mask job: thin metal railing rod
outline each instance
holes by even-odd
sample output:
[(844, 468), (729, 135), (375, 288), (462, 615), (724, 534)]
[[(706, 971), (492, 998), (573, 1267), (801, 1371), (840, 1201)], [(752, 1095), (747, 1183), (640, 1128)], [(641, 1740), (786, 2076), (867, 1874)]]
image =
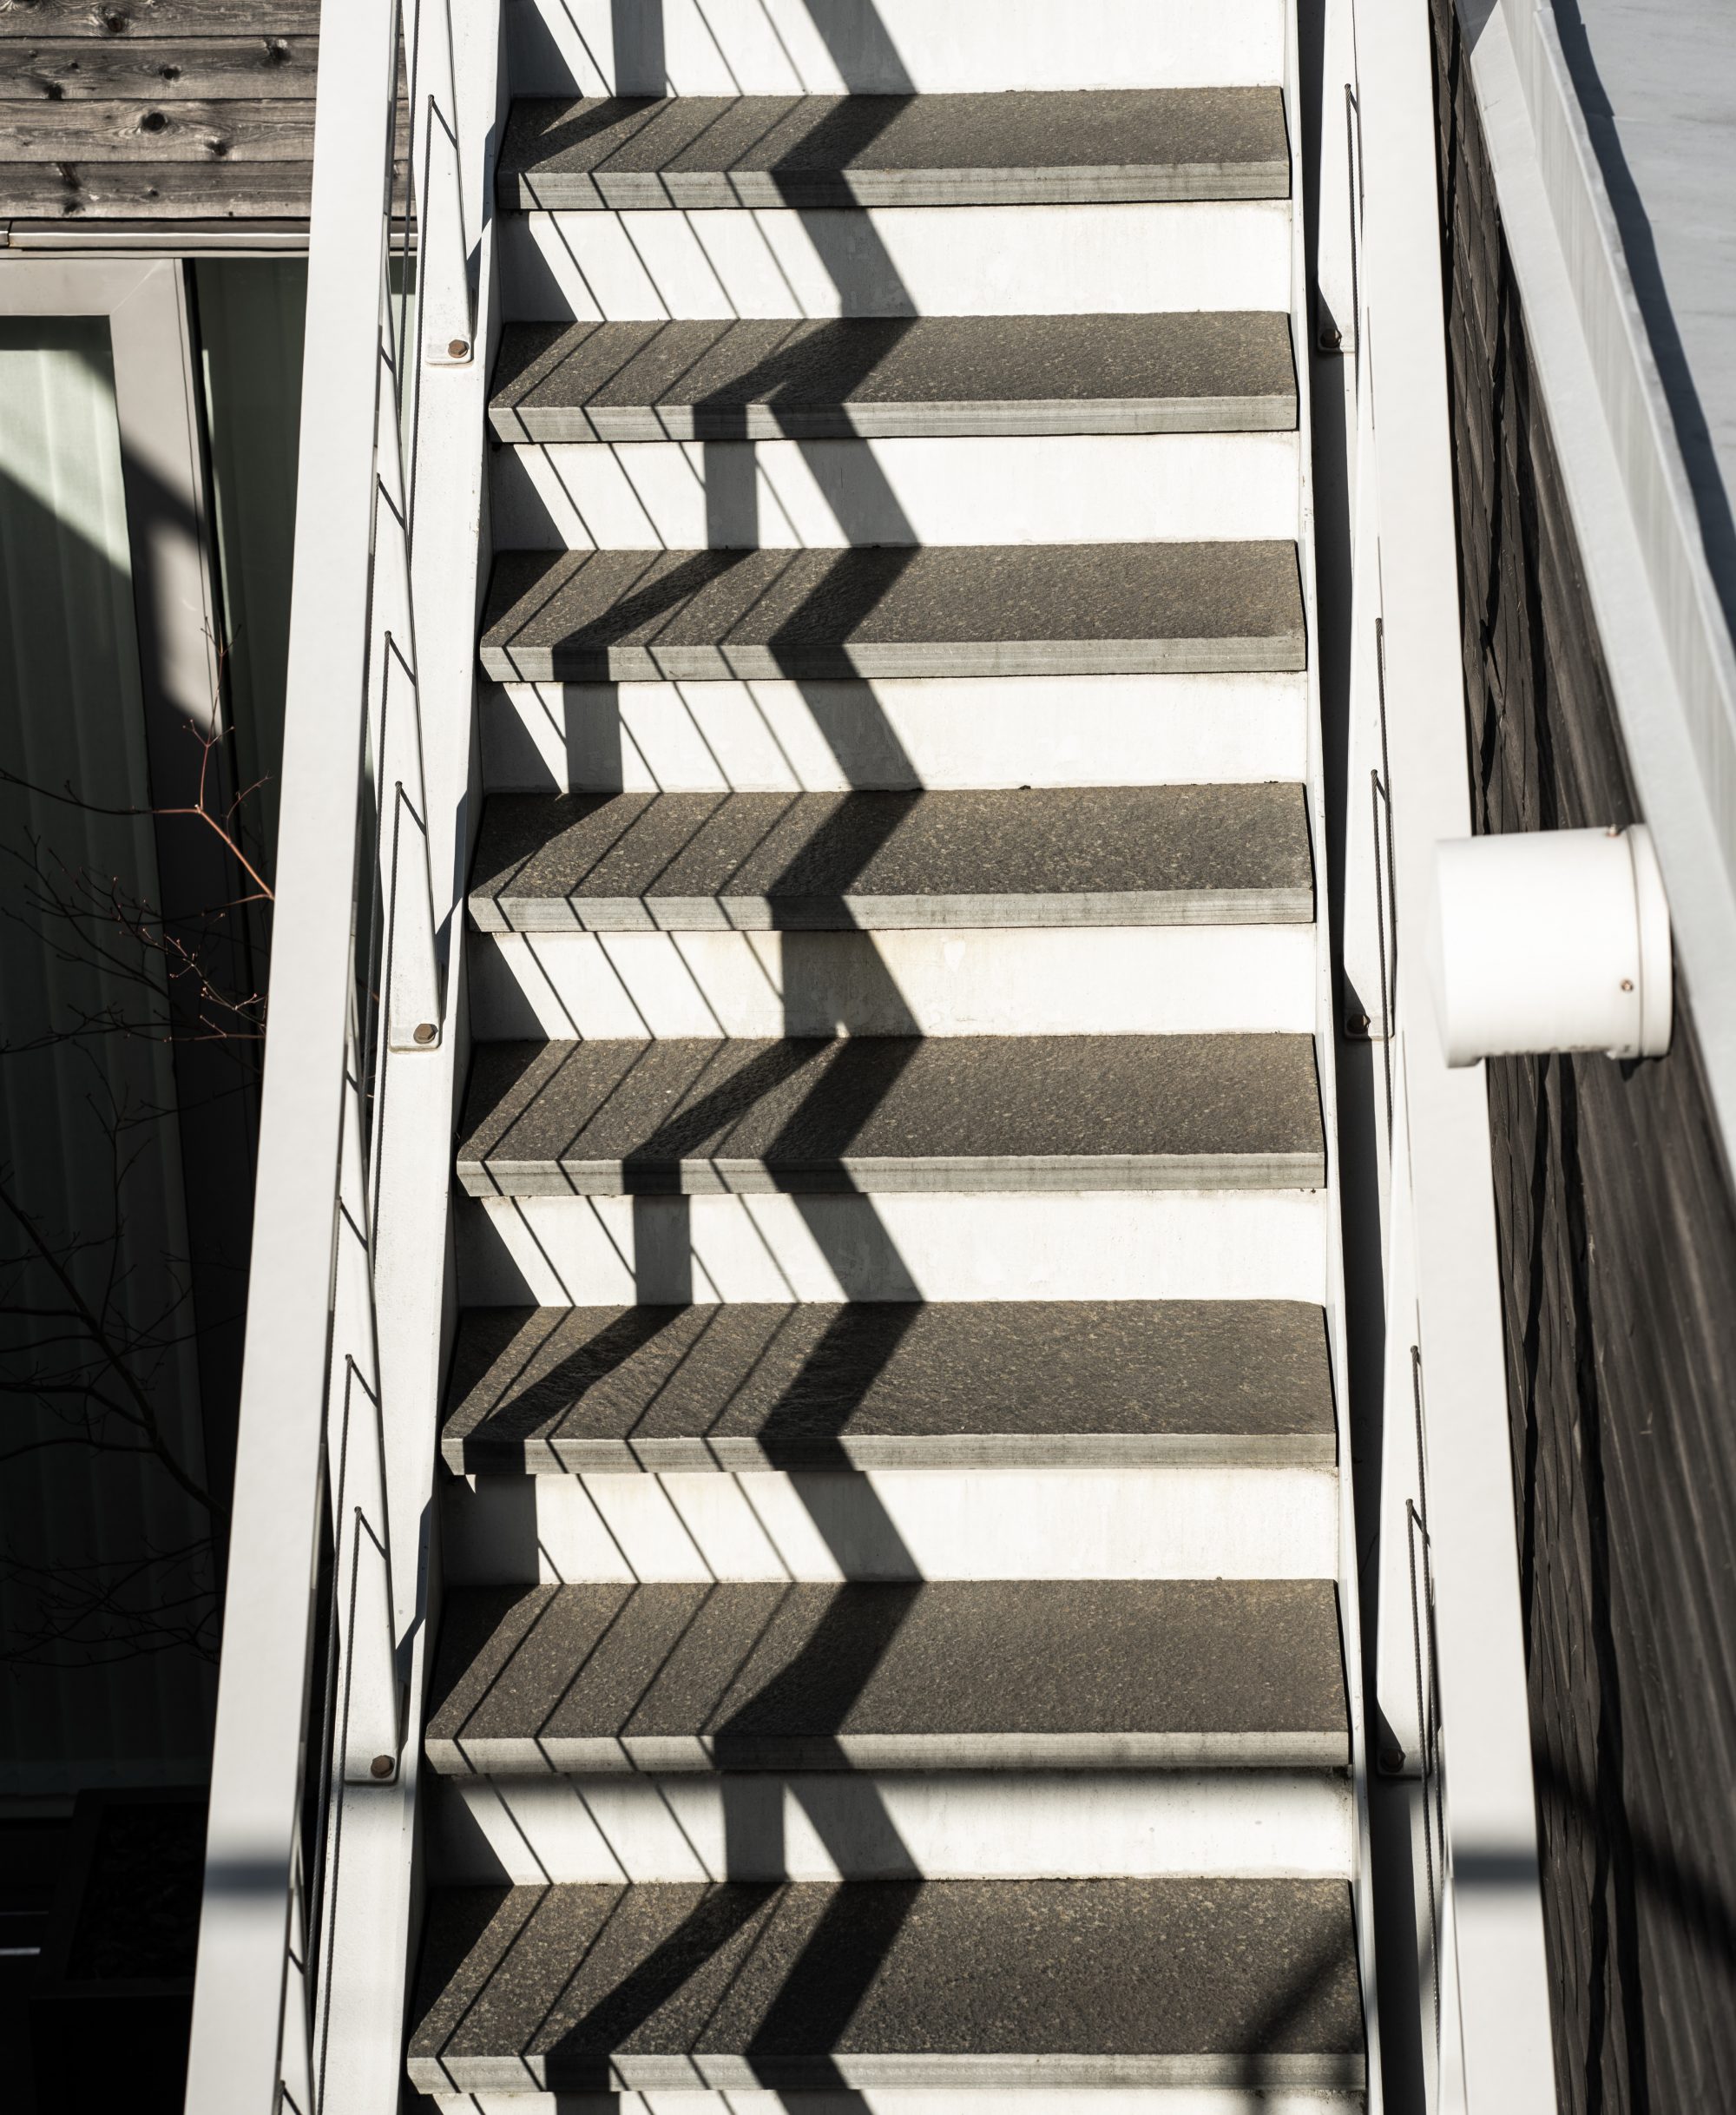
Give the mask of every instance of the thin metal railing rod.
[[(1435, 2057), (1438, 2060), (1441, 2030), (1441, 1921), (1444, 1847), (1436, 1831), (1433, 1797), (1438, 1785), (1431, 1723), (1434, 1703), (1431, 1682), (1425, 1682), (1424, 1630), (1429, 1632), (1428, 1664), (1432, 1666), (1433, 1611), (1428, 1599), (1427, 1533), (1414, 1501), (1406, 1499), (1406, 1523), (1417, 1719), (1423, 1730), (1421, 1767), (1424, 1875), (1430, 1934)], [(1423, 1577), (1419, 1579), (1417, 1549), (1419, 1537), (1424, 1551)]]
[(465, 366), (474, 358), (475, 324), (469, 272), (469, 244), (464, 224), (450, 14), (444, 0), (418, 0), (415, 16), (417, 59), (412, 102), (421, 135), (418, 226), (427, 235), (420, 248), (419, 362), (438, 366)]
[(377, 410), (378, 302), (391, 206), (397, 16), (391, 0), (350, 0), (325, 15), (319, 55), (297, 511), (275, 915), (252, 1261), (232, 1538), (187, 2102), (187, 2115), (273, 2115), (285, 2079), (306, 2078), (306, 2050), (285, 2050), (284, 1967), (290, 1943), (319, 1532), (345, 1047), (352, 992), (356, 836), (361, 783)]

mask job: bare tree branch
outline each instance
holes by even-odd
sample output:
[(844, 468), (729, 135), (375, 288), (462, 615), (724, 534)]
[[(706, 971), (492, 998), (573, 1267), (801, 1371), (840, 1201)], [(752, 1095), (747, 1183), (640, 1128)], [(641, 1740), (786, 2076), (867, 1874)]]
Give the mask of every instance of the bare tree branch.
[(69, 864), (38, 834), (4, 847), (18, 885), (0, 913), (24, 929), (60, 977), (55, 1018), (0, 1044), (0, 1061), (61, 1050), (89, 1065), (93, 1084), (83, 1102), (106, 1150), (108, 1209), (69, 1229), (25, 1188), (16, 1165), (0, 1165), (0, 1466), (15, 1472), (33, 1459), (128, 1462), (194, 1512), (161, 1547), (142, 1524), (130, 1547), (96, 1554), (33, 1545), (35, 1523), (16, 1524), (0, 1556), (0, 1582), (12, 1612), (0, 1660), (16, 1666), (99, 1667), (173, 1651), (214, 1659), (220, 1612), (214, 1532), (226, 1514), (194, 1453), (196, 1433), (177, 1413), (185, 1360), (198, 1337), (190, 1273), (182, 1261), (139, 1245), (169, 1127), (195, 1113), (161, 1090), (139, 1093), (114, 1054), (128, 1044), (220, 1044), (235, 1057), (236, 1091), (251, 1092), (264, 1042), (265, 993), (237, 986), (251, 913), (274, 899), (241, 834), (251, 787), (224, 807), (213, 796), (220, 739), (190, 729), (202, 747), (194, 799), (179, 807), (125, 807), (86, 800), (70, 782), (56, 790), (0, 765), (0, 784), (95, 817), (153, 821), (181, 818), (215, 834), (247, 882), (230, 900), (174, 920), (119, 875)]

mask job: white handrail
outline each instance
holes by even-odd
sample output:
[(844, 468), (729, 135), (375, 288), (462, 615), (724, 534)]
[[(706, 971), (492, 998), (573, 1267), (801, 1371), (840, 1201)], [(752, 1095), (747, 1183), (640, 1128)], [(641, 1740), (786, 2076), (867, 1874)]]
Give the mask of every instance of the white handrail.
[[(332, 1782), (393, 1779), (404, 1736), (375, 1322), (370, 1166), (377, 1084), (389, 1053), (438, 1047), (443, 1002), (429, 869), (404, 467), (404, 346), (419, 344), (420, 317), (399, 335), (391, 280), (392, 221), (413, 222), (417, 201), (399, 155), (405, 30), (398, 0), (348, 0), (322, 16), (276, 902), (246, 1354), (187, 2091), (188, 2115), (266, 2115), (319, 2106), (324, 2068), (319, 1950), (337, 1875), (322, 1872), (319, 1838), (303, 1871), (306, 1780), (319, 1783), (319, 1832)], [(463, 251), (441, 261), (443, 316), (466, 280)], [(430, 0), (439, 64), (451, 76), (444, 0)], [(331, 1644), (326, 1665), (312, 1664), (321, 1616)]]
[[(1378, 1038), (1385, 1321), (1377, 1683), (1391, 1774), (1420, 1781), (1416, 1803), (1416, 1902), (1427, 2105), (1482, 2115), (1543, 2115), (1556, 2104), (1517, 1566), (1489, 1110), (1483, 1072), (1447, 1068), (1416, 942), (1428, 923), (1437, 842), (1470, 833), (1470, 773), (1463, 702), (1429, 16), (1425, 0), (1384, 0), (1353, 9), (1360, 155), (1354, 646), (1351, 873), (1364, 929), (1345, 952), (1364, 1004), (1378, 993), (1383, 1018), (1363, 1025)], [(1370, 761), (1380, 803), (1369, 812)]]

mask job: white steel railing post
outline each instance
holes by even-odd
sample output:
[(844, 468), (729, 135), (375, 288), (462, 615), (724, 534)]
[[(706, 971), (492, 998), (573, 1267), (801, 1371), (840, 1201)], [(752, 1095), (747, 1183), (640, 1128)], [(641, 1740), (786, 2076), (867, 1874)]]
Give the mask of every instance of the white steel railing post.
[(1382, 1774), (1404, 1785), (1411, 1834), (1424, 2103), (1478, 2115), (1547, 2115), (1555, 2098), (1514, 1516), (1505, 1358), (1487, 1090), (1482, 1071), (1448, 1070), (1422, 963), (1437, 842), (1470, 833), (1471, 777), (1464, 711), (1441, 263), (1430, 19), (1426, 0), (1354, 6), (1355, 131), (1356, 460), (1345, 969), (1371, 1042), (1384, 1282), (1378, 1605), (1375, 1683), (1384, 1739)]
[[(388, 257), (395, 204), (410, 230), (420, 201), (398, 189), (399, 0), (349, 0), (322, 16), (278, 869), (246, 1352), (187, 2091), (187, 2115), (309, 2115), (325, 2101), (330, 1951), (339, 1869), (324, 1842), (350, 1785), (393, 1788), (400, 1768), (403, 1710), (375, 1300), (372, 1209), (378, 1078), (387, 1053), (439, 1047), (443, 993), (435, 940), (411, 582), (411, 491), (404, 473), (405, 360), (396, 333)], [(470, 337), (445, 0), (419, 0), (437, 33), (418, 40), (444, 96), (451, 166), (424, 152), (429, 183), (454, 186), (447, 225), (457, 254), (437, 274), (444, 329), (460, 292)], [(304, 1772), (320, 1779), (307, 1879), (303, 1873)], [(320, 1613), (330, 1627), (326, 1665), (310, 1666)], [(399, 300), (412, 302), (407, 232)]]
[(403, 458), (403, 369), (395, 343), (390, 289), (381, 287), (380, 376), (377, 425), (373, 619), (369, 675), (370, 748), (379, 830), (379, 857), (387, 952), (382, 969), (388, 1045), (401, 1051), (432, 1049), (439, 1040), (442, 1005), (429, 864), (417, 638), (410, 579), (410, 498)]
[(422, 359), (434, 366), (468, 365), (474, 353), (475, 323), (464, 203), (450, 16), (443, 4), (418, 19), (414, 122), (421, 209), (420, 247)]
[(338, 1248), (333, 1293), (334, 1327), (328, 1394), (326, 1455), (334, 1545), (332, 1613), (338, 1647), (334, 1735), (342, 1778), (350, 1782), (384, 1782), (396, 1775), (401, 1736), (390, 1585), (390, 1541), (380, 1422), (383, 1410), (372, 1312), (372, 1238), (363, 1150), (365, 1120), (358, 1040), (352, 1035), (352, 1065), (345, 1080), (344, 1140), (340, 1166)]

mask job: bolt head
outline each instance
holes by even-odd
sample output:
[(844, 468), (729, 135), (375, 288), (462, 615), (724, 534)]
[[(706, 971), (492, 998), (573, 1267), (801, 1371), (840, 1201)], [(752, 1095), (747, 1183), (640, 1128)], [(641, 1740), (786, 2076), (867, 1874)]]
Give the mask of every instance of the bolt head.
[(437, 1024), (424, 1022), (417, 1025), (413, 1031), (413, 1040), (418, 1045), (426, 1046), (434, 1044), (437, 1035)]
[(455, 338), (450, 341), (448, 347), (449, 356), (455, 359), (461, 359), (468, 356), (470, 349), (469, 341), (460, 338)]
[(391, 1778), (395, 1771), (395, 1760), (391, 1755), (381, 1754), (372, 1758), (370, 1766), (371, 1776), (377, 1780), (382, 1781)]
[(1632, 992), (1634, 988), (1634, 980), (1624, 978), (1621, 982), (1621, 989), (1625, 992)]

